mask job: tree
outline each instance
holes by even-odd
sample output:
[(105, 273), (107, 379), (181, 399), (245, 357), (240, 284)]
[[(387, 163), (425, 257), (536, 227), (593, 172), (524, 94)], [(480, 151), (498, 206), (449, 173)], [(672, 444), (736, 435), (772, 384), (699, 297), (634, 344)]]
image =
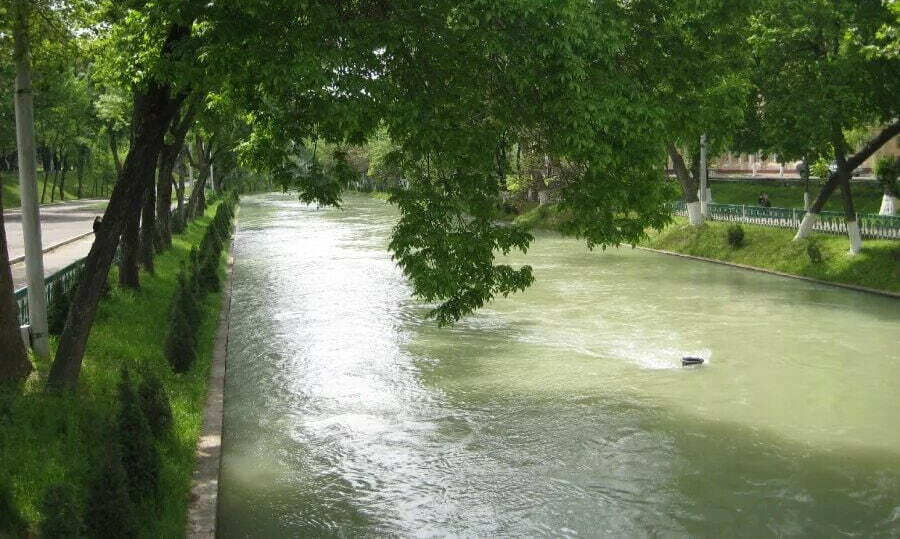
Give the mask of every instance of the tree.
[[(767, 0), (752, 18), (750, 44), (757, 66), (754, 77), (759, 97), (757, 104), (760, 110), (761, 138), (769, 149), (785, 157), (804, 157), (812, 162), (822, 157), (833, 158), (836, 168), (822, 186), (799, 227), (795, 240), (807, 237), (824, 205), (835, 190), (840, 188), (850, 244), (850, 255), (861, 250), (861, 238), (850, 188), (851, 172), (900, 132), (900, 102), (895, 94), (900, 81), (900, 58), (877, 52), (886, 44), (885, 29), (897, 28), (898, 12), (895, 5), (877, 0), (837, 0), (833, 1)], [(875, 135), (857, 149), (851, 148), (846, 133), (860, 127), (881, 126)]]
[[(23, 380), (33, 369), (27, 358), (26, 350), (21, 339), (18, 326), (18, 308), (15, 300), (13, 282), (10, 267), (3, 213), (0, 210), (0, 348), (4, 351), (0, 356), (0, 382)], [(0, 189), (0, 208), (2, 208), (2, 189)]]

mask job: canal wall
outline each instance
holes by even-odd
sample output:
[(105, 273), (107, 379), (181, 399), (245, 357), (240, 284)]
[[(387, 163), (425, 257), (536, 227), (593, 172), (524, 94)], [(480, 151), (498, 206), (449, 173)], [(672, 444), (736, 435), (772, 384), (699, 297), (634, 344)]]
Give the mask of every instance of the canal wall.
[(196, 460), (189, 494), (187, 520), (185, 534), (189, 538), (212, 538), (216, 536), (218, 492), (222, 444), (224, 390), (230, 321), (234, 258), (234, 239), (237, 233), (238, 206), (235, 212), (235, 230), (227, 252), (226, 274), (222, 288), (223, 292), (208, 384), (208, 390), (202, 430), (196, 446)]

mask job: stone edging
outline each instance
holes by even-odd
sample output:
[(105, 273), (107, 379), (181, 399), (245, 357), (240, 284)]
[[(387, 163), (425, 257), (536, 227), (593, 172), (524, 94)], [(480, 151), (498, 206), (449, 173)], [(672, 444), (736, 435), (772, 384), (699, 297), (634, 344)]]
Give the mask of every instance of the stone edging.
[(218, 491), (222, 445), (224, 390), (230, 319), (234, 258), (234, 240), (237, 230), (237, 211), (236, 209), (234, 231), (229, 251), (221, 305), (208, 384), (202, 431), (198, 439), (195, 456), (196, 460), (188, 500), (188, 506), (185, 536), (189, 538), (214, 538), (216, 534)]
[(743, 269), (778, 276), (802, 280), (814, 283), (853, 290), (892, 298), (896, 299), (900, 299), (900, 293), (889, 291), (870, 288), (851, 284), (821, 280), (805, 276), (797, 275), (741, 264), (670, 251), (640, 246), (634, 246), (638, 249), (646, 251), (669, 255)]

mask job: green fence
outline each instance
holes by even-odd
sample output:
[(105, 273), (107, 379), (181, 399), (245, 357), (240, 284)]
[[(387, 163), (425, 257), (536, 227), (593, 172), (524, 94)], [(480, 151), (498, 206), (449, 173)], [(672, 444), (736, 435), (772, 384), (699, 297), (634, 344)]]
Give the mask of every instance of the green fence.
[[(748, 205), (711, 204), (707, 204), (709, 218), (718, 221), (728, 221), (786, 228), (798, 228), (805, 214), (804, 210), (788, 208), (767, 207)], [(900, 240), (900, 217), (871, 214), (856, 214), (862, 237)], [(819, 219), (814, 227), (815, 231), (837, 234), (847, 233), (846, 222), (843, 213), (824, 211), (819, 214)], [(686, 205), (682, 199), (674, 203), (673, 212), (678, 215), (687, 215)]]

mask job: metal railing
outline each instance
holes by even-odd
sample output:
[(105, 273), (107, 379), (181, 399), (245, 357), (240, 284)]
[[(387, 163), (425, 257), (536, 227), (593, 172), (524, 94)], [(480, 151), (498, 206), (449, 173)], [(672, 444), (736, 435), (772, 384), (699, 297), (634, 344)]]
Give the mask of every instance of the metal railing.
[[(739, 205), (707, 203), (709, 218), (713, 220), (737, 222), (784, 228), (795, 228), (799, 226), (806, 212), (800, 209), (768, 207), (749, 205)], [(869, 238), (900, 240), (900, 216), (891, 216), (872, 214), (856, 214), (862, 236)], [(838, 212), (822, 211), (813, 229), (820, 232), (838, 234), (847, 233), (846, 222), (843, 213)], [(673, 213), (683, 216), (687, 214), (686, 204), (682, 199), (673, 204)]]
[[(55, 294), (60, 291), (64, 294), (69, 294), (73, 288), (77, 286), (79, 274), (86, 262), (86, 257), (78, 260), (46, 277), (44, 281), (44, 287), (48, 308), (55, 299)], [(30, 319), (27, 297), (27, 286), (15, 291), (15, 297), (18, 308), (18, 321), (20, 326), (29, 325)], [(111, 265), (119, 264), (120, 259), (120, 249), (117, 248)], [(173, 209), (170, 214), (170, 219), (174, 219), (177, 213), (177, 209)], [(61, 284), (60, 288), (55, 287), (57, 283)]]

